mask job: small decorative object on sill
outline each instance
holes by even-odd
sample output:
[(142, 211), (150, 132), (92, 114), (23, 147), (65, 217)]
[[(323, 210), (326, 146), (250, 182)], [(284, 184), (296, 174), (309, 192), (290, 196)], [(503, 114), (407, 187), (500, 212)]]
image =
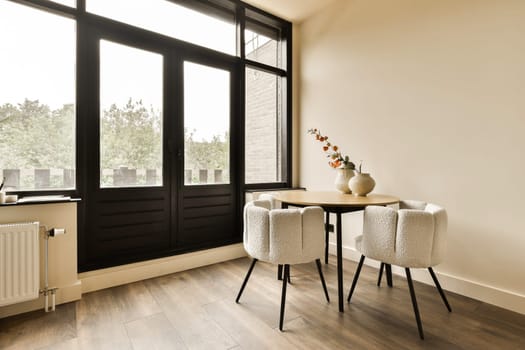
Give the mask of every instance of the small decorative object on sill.
[(348, 185), (352, 192), (356, 196), (360, 196), (364, 197), (374, 189), (375, 185), (375, 180), (371, 177), (369, 173), (362, 173), (361, 170), (361, 165), (360, 165), (356, 175), (350, 179)]
[(341, 192), (347, 194), (351, 193), (348, 183), (350, 179), (354, 176), (355, 164), (351, 162), (348, 155), (345, 156), (340, 153), (338, 145), (333, 145), (328, 141), (328, 137), (321, 134), (320, 130), (316, 129), (309, 129), (307, 133), (315, 136), (316, 140), (323, 143), (323, 150), (326, 154), (327, 158), (329, 158), (328, 165), (333, 168), (335, 168), (337, 172), (335, 182), (336, 189)]
[(16, 195), (7, 195), (6, 193), (5, 198), (5, 203), (16, 203), (18, 199), (18, 196)]

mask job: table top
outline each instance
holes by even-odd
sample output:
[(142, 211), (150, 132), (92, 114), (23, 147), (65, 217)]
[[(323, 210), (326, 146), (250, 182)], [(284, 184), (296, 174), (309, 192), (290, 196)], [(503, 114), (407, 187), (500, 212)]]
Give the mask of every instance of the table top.
[(370, 205), (385, 205), (398, 203), (400, 199), (394, 196), (379, 194), (369, 194), (365, 197), (356, 196), (352, 194), (345, 194), (334, 191), (280, 191), (272, 193), (277, 199), (288, 204), (307, 205), (314, 205), (328, 207), (357, 207), (361, 208)]

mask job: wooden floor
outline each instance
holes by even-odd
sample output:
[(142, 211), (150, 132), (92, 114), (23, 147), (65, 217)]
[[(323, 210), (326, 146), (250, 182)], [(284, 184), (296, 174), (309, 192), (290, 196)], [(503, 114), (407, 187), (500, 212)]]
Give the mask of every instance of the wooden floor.
[[(258, 262), (239, 305), (233, 302), (251, 261), (246, 258), (236, 260), (100, 291), (87, 294), (78, 302), (58, 306), (56, 312), (45, 314), (42, 310), (0, 320), (0, 349), (149, 349), (415, 349), (420, 348), (443, 349), (525, 349), (525, 316), (451, 293), (447, 293), (453, 312), (448, 313), (437, 292), (433, 287), (416, 282), (415, 286), (426, 338), (423, 342), (419, 338), (406, 281), (403, 277), (394, 276), (394, 288), (375, 286), (377, 270), (365, 266), (351, 304), (345, 304), (345, 314), (337, 312), (336, 270), (333, 259), (324, 269), (332, 302), (326, 303), (314, 264), (292, 266), (292, 285), (288, 288), (284, 332), (278, 331), (278, 325), (281, 285), (276, 279), (276, 266)], [(348, 291), (356, 264), (345, 260), (345, 296)]]

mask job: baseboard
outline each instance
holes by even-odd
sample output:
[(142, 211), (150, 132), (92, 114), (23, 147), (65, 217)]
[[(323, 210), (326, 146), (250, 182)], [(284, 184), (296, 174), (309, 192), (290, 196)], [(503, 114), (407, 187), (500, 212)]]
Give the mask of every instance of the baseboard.
[(82, 282), (82, 293), (86, 293), (151, 278), (221, 262), (247, 256), (242, 243), (231, 245), (195, 252), (168, 257), (103, 269), (80, 273), (79, 278)]
[[(88, 272), (79, 274), (79, 281), (73, 285), (62, 287), (57, 291), (57, 305), (81, 299), (81, 294), (125, 284), (199, 267), (247, 256), (241, 243), (228, 246), (142, 262)], [(519, 294), (485, 285), (436, 271), (443, 288), (449, 291), (504, 308), (518, 313), (525, 314), (525, 296)], [(17, 304), (0, 307), (0, 318), (35, 310), (43, 309), (44, 299), (42, 297), (34, 300)], [(343, 259), (358, 261), (361, 254), (351, 247), (343, 247)], [(414, 270), (413, 277), (417, 281), (432, 285), (432, 281), (426, 272), (422, 270)], [(403, 269), (393, 266), (393, 273), (404, 277)], [(365, 264), (378, 268), (379, 262), (367, 259)], [(335, 244), (331, 243), (329, 248), (331, 254), (335, 254)]]
[[(41, 309), (42, 311), (44, 308), (44, 297), (40, 296), (39, 298), (25, 302), (0, 307), (0, 318), (3, 318), (14, 315), (24, 313)], [(74, 301), (81, 299), (81, 285), (81, 281), (77, 281), (77, 282), (71, 285), (67, 286), (62, 286), (57, 290), (56, 295), (56, 305), (57, 305)]]
[[(519, 313), (525, 314), (525, 296), (509, 291), (497, 288), (479, 283), (455, 276), (435, 271), (438, 277), (443, 289), (481, 301)], [(433, 281), (426, 270), (414, 269), (412, 273), (413, 279), (426, 284), (433, 285)], [(343, 246), (343, 258), (348, 260), (359, 261), (361, 254), (352, 247)], [(404, 269), (393, 265), (392, 270), (394, 274), (405, 277)], [(370, 259), (366, 259), (365, 264), (379, 269), (380, 263)], [(335, 243), (330, 243), (329, 248), (329, 253), (335, 255), (336, 249)]]

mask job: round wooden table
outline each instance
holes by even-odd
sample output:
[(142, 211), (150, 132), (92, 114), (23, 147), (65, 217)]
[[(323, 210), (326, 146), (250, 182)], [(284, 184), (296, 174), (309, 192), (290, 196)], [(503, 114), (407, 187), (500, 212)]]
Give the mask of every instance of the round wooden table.
[[(365, 197), (361, 197), (350, 194), (343, 194), (339, 192), (325, 191), (279, 191), (274, 193), (275, 197), (283, 203), (283, 209), (289, 205), (298, 206), (321, 206), (326, 213), (332, 213), (336, 214), (336, 248), (337, 266), (339, 311), (344, 313), (343, 296), (344, 291), (343, 280), (342, 241), (342, 225), (341, 214), (351, 212), (362, 210), (367, 206), (372, 205), (378, 205), (382, 206), (399, 203), (399, 198), (393, 196), (380, 194), (370, 194)], [(326, 231), (326, 235), (328, 235), (329, 223), (329, 214), (327, 214)]]

